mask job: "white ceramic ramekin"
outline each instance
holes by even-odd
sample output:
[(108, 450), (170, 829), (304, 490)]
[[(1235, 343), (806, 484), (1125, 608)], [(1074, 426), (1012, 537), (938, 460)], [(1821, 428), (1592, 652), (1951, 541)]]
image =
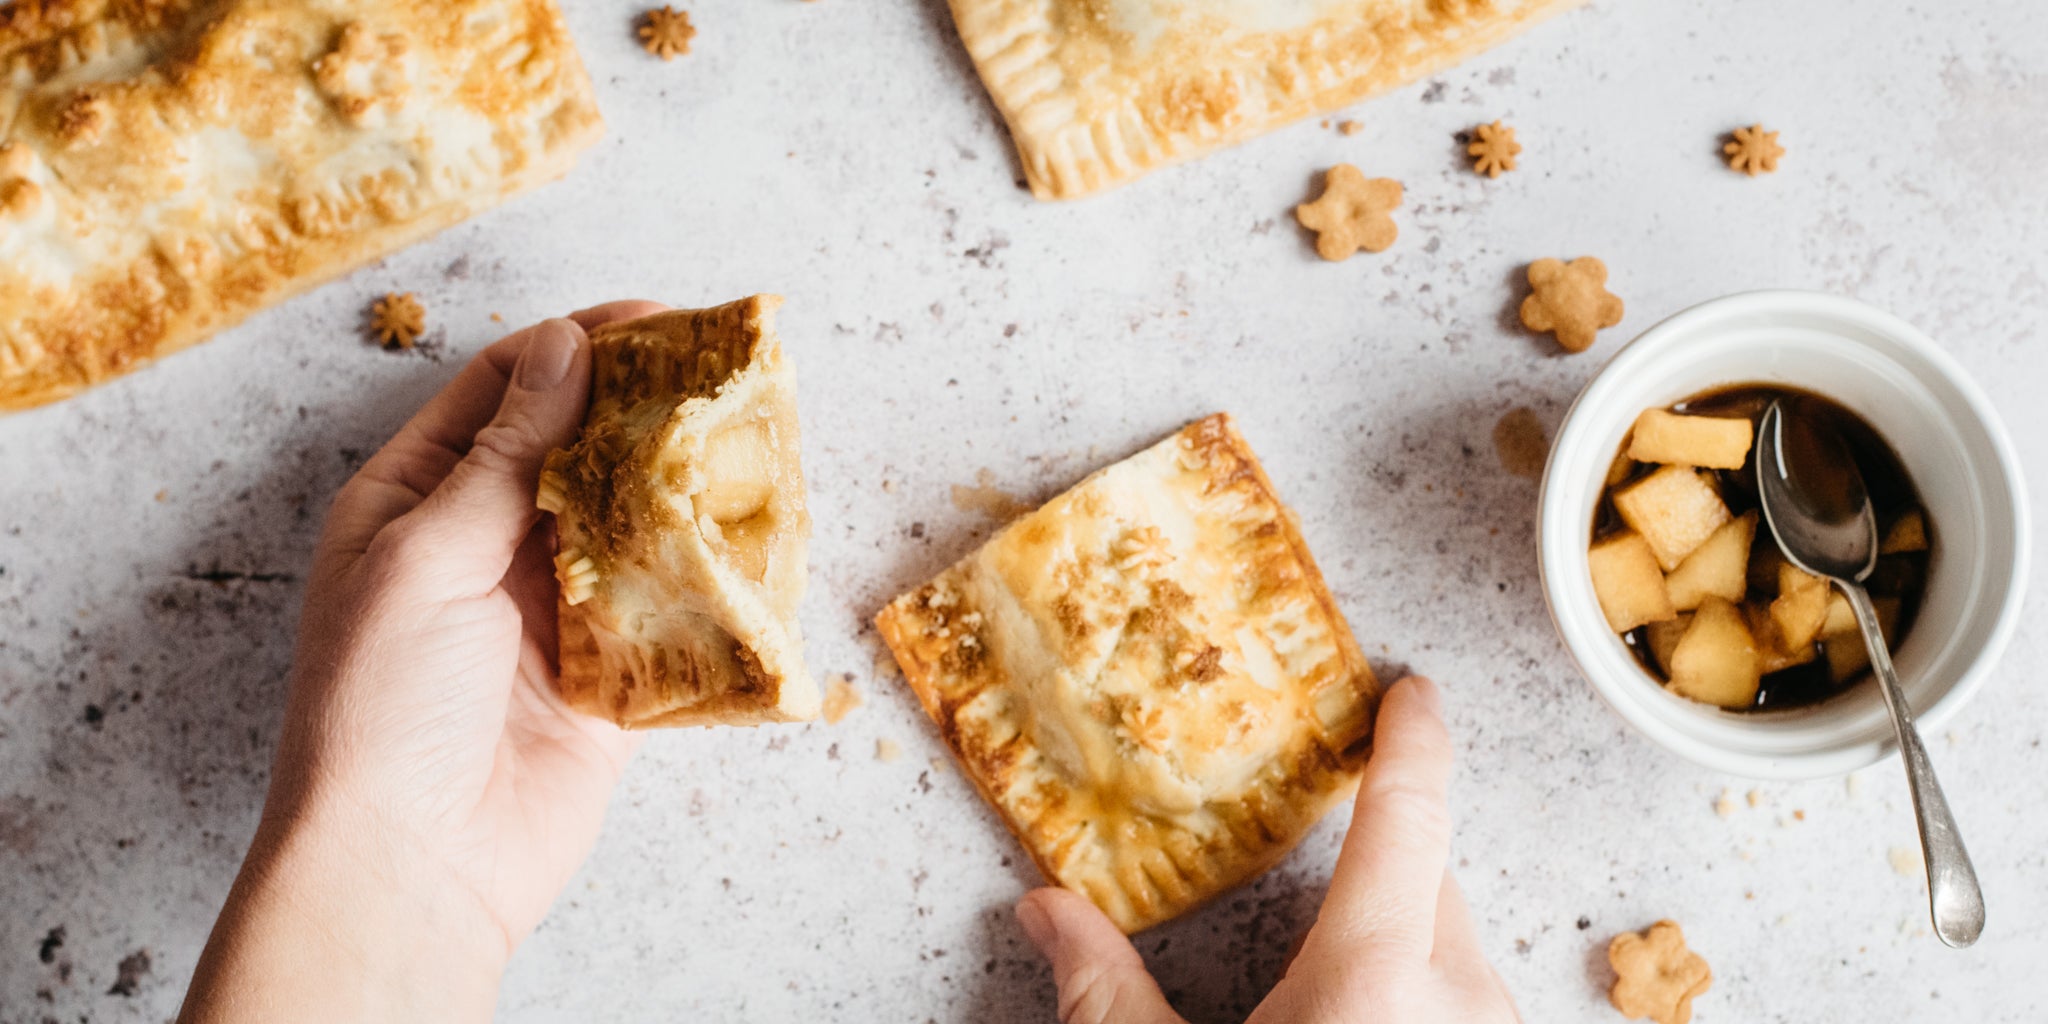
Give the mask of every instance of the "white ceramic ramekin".
[(1616, 712), (1656, 742), (1701, 765), (1744, 776), (1777, 779), (1813, 778), (1850, 772), (1889, 755), (1896, 746), (1879, 691), (1867, 684), (1814, 707), (1767, 713), (1732, 713), (1676, 697), (1657, 685), (1605, 623), (1590, 581), (1587, 553), (1593, 512), (1609, 465), (1637, 414), (1719, 386), (1753, 382), (1784, 384), (1826, 395), (1866, 418), (1897, 450), (1925, 502), (1936, 540), (1923, 608), (1896, 658), (1904, 689), (1924, 732), (1936, 732), (1987, 680), (2020, 615), (2030, 549), (2026, 494), (2010, 440), (1987, 398), (1935, 341), (1894, 316), (1850, 299), (1808, 292), (1771, 291), (1734, 295), (1695, 306), (1653, 327), (1619, 352), (1578, 397), (1554, 440), (1540, 500), (1539, 555), (1546, 596), (1559, 633), (1587, 679)]

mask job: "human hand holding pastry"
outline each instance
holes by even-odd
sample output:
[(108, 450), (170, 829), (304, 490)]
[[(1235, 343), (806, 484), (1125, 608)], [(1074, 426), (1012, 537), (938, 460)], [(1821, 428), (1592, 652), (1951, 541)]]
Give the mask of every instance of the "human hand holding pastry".
[[(1252, 1024), (1315, 1024), (1365, 1020), (1400, 1023), (1452, 1021), (1506, 1024), (1520, 1019), (1502, 980), (1485, 958), (1465, 900), (1447, 870), (1451, 824), (1446, 802), (1453, 750), (1440, 715), (1440, 696), (1433, 682), (1410, 677), (1389, 690), (1378, 713), (1375, 749), (1363, 775), (1353, 817), (1320, 914), (1280, 981), (1251, 1017)], [(1059, 993), (1059, 1019), (1066, 1024), (1182, 1024), (1125, 935), (1089, 899), (1062, 889), (1044, 887), (1027, 895), (1016, 908), (1021, 927), (1050, 961)]]
[(574, 438), (583, 418), (591, 360), (586, 330), (660, 310), (653, 302), (604, 305), (514, 333), (482, 352), (343, 487), (328, 518), (312, 569), (278, 759), (259, 832), (204, 955), (183, 1011), (184, 1021), (487, 1019), (505, 959), (536, 925), (595, 841), (608, 796), (636, 742), (629, 732), (567, 708), (553, 684), (555, 583), (548, 534), (533, 501), (535, 483), (548, 452)]

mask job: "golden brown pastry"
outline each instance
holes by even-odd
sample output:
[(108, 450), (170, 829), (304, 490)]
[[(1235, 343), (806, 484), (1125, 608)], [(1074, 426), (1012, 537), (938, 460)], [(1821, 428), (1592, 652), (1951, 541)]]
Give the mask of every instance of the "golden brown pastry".
[(588, 81), (555, 5), (547, 0), (416, 0), (353, 4), (290, 0), (21, 0), (0, 8), (0, 411), (54, 401), (191, 344), (253, 312), (368, 262), (565, 172), (603, 128)]
[(1286, 508), (1228, 416), (1218, 414), (1102, 471), (1002, 530), (981, 549), (883, 609), (877, 623), (916, 694), (971, 778), (1049, 879), (1090, 898), (1128, 933), (1160, 923), (1262, 872), (1282, 857), (1329, 808), (1353, 791), (1369, 735), (1376, 682)]
[(1581, 0), (949, 0), (960, 34), (1018, 147), (1027, 180), (1039, 198), (1075, 198), (1122, 183), (1153, 169), (1242, 141), (1292, 121), (1346, 105), (1456, 63)]
[(821, 697), (803, 662), (797, 612), (804, 585), (809, 520), (801, 471), (793, 373), (772, 327), (777, 296), (756, 296), (707, 310), (674, 310), (595, 329), (592, 398), (582, 434), (574, 446), (549, 455), (536, 504), (557, 516), (560, 611), (561, 691), (571, 705), (629, 728), (797, 721), (817, 717)]

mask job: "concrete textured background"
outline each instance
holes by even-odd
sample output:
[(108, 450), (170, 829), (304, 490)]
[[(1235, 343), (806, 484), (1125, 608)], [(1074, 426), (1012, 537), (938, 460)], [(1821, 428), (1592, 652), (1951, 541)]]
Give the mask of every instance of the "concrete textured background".
[[(167, 1021), (258, 814), (309, 549), (329, 497), (363, 457), (501, 327), (624, 295), (703, 305), (760, 290), (788, 295), (782, 329), (799, 368), (815, 534), (805, 626), (817, 670), (853, 674), (868, 703), (841, 724), (658, 735), (629, 770), (596, 854), (510, 970), (499, 1016), (515, 1023), (668, 1019), (1020, 1022), (1052, 1019), (1051, 987), (1007, 911), (1032, 869), (956, 770), (900, 682), (877, 673), (872, 611), (977, 543), (992, 524), (948, 499), (986, 468), (1001, 488), (1034, 499), (1212, 409), (1232, 410), (1294, 506), (1356, 631), (1388, 672), (1409, 664), (1444, 681), (1459, 749), (1457, 866), (1494, 958), (1530, 1021), (1609, 1020), (1603, 945), (1613, 932), (1674, 916), (1716, 970), (1696, 1021), (2044, 1020), (2039, 964), (2048, 956), (2048, 694), (2037, 684), (2048, 628), (2026, 622), (1993, 685), (1932, 746), (1988, 890), (1991, 926), (1978, 948), (1954, 953), (1927, 934), (1921, 881), (1894, 872), (1887, 853), (1914, 843), (1902, 779), (1889, 762), (1844, 780), (1767, 785), (1724, 820), (1714, 797), (1754, 787), (1680, 762), (1629, 731), (1576, 675), (1547, 621), (1533, 560), (1533, 483), (1502, 472), (1490, 436), (1500, 415), (1527, 405), (1552, 429), (1576, 391), (1627, 338), (1693, 302), (1756, 287), (1808, 287), (1853, 295), (1894, 311), (1939, 337), (1993, 395), (2037, 485), (2048, 478), (2048, 183), (2048, 10), (2017, 0), (1907, 4), (1600, 1), (1450, 72), (1345, 112), (1365, 126), (1350, 138), (1312, 121), (1084, 203), (1034, 203), (940, 1), (706, 0), (693, 54), (666, 65), (636, 50), (629, 3), (569, 5), (611, 127), (570, 178), (264, 315), (186, 355), (57, 407), (0, 420), (0, 1021)], [(1311, 918), (1345, 821), (1338, 813), (1272, 874), (1138, 943), (1180, 1008), (1196, 1021), (1237, 1020), (1274, 978), (1287, 943)], [(1590, 253), (1606, 258), (1629, 315), (1586, 356), (1560, 357), (1513, 322), (1528, 260)], [(1323, 264), (1289, 214), (1338, 160), (1406, 183), (1400, 242), (1387, 253)], [(361, 341), (365, 304), (386, 289), (418, 290), (432, 311), (431, 345), (391, 355)], [(1490, 182), (1464, 168), (1455, 134), (1498, 117), (1520, 129), (1522, 169)], [(1751, 181), (1718, 161), (1721, 134), (1757, 120), (1785, 133), (1781, 172)]]

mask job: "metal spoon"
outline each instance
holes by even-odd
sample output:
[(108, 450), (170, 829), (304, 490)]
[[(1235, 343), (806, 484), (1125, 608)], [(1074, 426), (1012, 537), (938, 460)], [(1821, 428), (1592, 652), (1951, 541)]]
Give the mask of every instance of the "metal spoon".
[(1848, 448), (1833, 431), (1806, 418), (1788, 415), (1780, 402), (1774, 402), (1760, 421), (1756, 459), (1762, 513), (1783, 552), (1794, 565), (1839, 587), (1853, 610), (1893, 722), (1910, 786), (1927, 873), (1934, 930), (1943, 942), (1956, 949), (1972, 945), (1983, 931), (1985, 909), (1978, 881), (1897, 678), (1871, 600), (1862, 584), (1876, 566), (1878, 547), (1875, 516), (1862, 479)]

